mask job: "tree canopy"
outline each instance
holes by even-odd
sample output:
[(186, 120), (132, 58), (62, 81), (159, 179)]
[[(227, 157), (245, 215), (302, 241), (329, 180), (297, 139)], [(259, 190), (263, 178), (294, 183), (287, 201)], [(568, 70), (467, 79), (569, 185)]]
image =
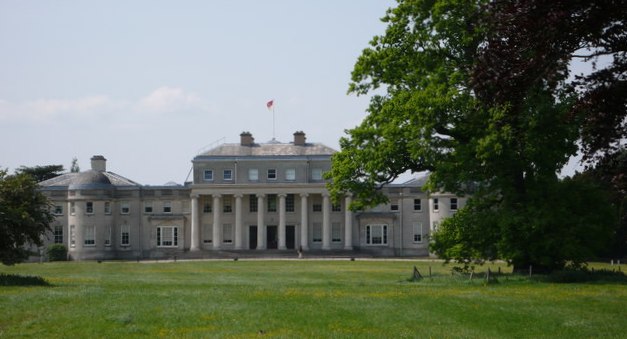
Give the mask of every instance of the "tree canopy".
[(32, 176), (35, 181), (39, 182), (53, 178), (61, 175), (64, 170), (63, 165), (47, 165), (43, 166), (36, 166), (32, 167), (22, 166), (20, 168), (16, 169), (16, 173), (19, 174), (24, 173)]
[(34, 244), (38, 246), (43, 246), (42, 236), (50, 229), (49, 225), (54, 219), (47, 199), (38, 189), (37, 183), (32, 176), (26, 173), (21, 173), (8, 176), (6, 170), (0, 170), (0, 259), (4, 265), (11, 265), (25, 260), (29, 254), (24, 245)]
[[(359, 95), (373, 93), (367, 116), (359, 126), (347, 131), (348, 136), (340, 139), (341, 151), (334, 155), (332, 168), (327, 175), (331, 182), (329, 188), (334, 197), (350, 191), (354, 194), (353, 208), (360, 208), (386, 201), (378, 189), (408, 170), (414, 172), (431, 171), (427, 190), (453, 192), (461, 195), (470, 194), (468, 206), (444, 223), (434, 237), (433, 251), (447, 259), (507, 259), (517, 268), (531, 264), (548, 270), (562, 267), (569, 261), (579, 264), (607, 241), (609, 211), (600, 205), (600, 210), (592, 211), (584, 207), (584, 194), (597, 195), (595, 185), (559, 180), (557, 173), (577, 151), (585, 120), (573, 113), (582, 101), (582, 95), (567, 85), (564, 69), (556, 66), (517, 85), (503, 76), (517, 71), (514, 67), (497, 66), (498, 60), (490, 59), (493, 45), (502, 40), (498, 29), (512, 29), (507, 22), (498, 21), (501, 2), (453, 0), (400, 0), (397, 7), (389, 9), (382, 20), (388, 24), (384, 35), (375, 37), (359, 58), (353, 71), (349, 92)], [(513, 62), (542, 56), (509, 39), (517, 49), (512, 50), (533, 54), (512, 56)], [(483, 79), (496, 72), (492, 82)], [(595, 236), (588, 239), (589, 231), (596, 231)], [(509, 83), (502, 85), (498, 82), (505, 79)], [(552, 40), (559, 45), (562, 40)]]

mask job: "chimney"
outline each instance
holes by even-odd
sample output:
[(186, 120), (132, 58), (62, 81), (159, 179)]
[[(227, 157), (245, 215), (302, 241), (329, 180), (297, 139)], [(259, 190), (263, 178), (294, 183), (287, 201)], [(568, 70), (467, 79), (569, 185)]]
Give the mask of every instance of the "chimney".
[(91, 159), (91, 166), (92, 170), (93, 170), (101, 172), (105, 172), (106, 170), (106, 159), (101, 155), (94, 155)]
[(241, 140), (241, 145), (244, 146), (253, 146), (254, 144), (254, 139), (251, 133), (249, 132), (243, 132), (240, 134)]
[(305, 145), (306, 141), (305, 133), (302, 131), (298, 131), (293, 134), (294, 138), (294, 145), (303, 146)]

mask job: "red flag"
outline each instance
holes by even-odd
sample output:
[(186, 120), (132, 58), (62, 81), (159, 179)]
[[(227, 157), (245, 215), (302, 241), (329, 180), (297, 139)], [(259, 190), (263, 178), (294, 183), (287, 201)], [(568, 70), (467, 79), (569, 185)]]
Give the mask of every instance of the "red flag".
[(273, 108), (273, 103), (274, 105), (273, 101), (275, 100), (271, 100), (269, 101), (268, 101), (266, 105), (269, 110)]

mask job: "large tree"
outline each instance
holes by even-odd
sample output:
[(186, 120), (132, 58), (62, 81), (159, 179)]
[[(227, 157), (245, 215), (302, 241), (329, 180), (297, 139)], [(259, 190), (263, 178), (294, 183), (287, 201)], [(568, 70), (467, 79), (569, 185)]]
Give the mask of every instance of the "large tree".
[[(486, 1), (444, 0), (440, 1), (400, 0), (397, 7), (389, 10), (383, 20), (388, 26), (384, 35), (375, 37), (356, 62), (349, 91), (358, 94), (374, 93), (365, 120), (340, 140), (341, 151), (334, 155), (332, 168), (327, 177), (331, 179), (330, 190), (336, 197), (350, 190), (355, 197), (353, 208), (360, 208), (382, 202), (386, 198), (377, 189), (409, 170), (415, 172), (427, 170), (432, 172), (427, 188), (432, 191), (448, 191), (460, 194), (472, 194), (468, 206), (441, 228), (453, 230), (457, 237), (436, 236), (433, 249), (444, 258), (463, 260), (471, 258), (485, 259), (500, 258), (509, 260), (517, 269), (531, 265), (549, 270), (562, 267), (570, 260), (579, 263), (601, 246), (608, 233), (602, 212), (596, 211), (581, 217), (588, 223), (569, 224), (573, 211), (582, 206), (581, 195), (555, 203), (556, 192), (572, 195), (594, 192), (594, 187), (581, 187), (559, 180), (556, 174), (576, 151), (579, 134), (578, 120), (568, 118), (577, 97), (571, 92), (554, 82), (536, 82), (526, 88), (520, 101), (489, 101), (489, 95), (478, 95), (474, 85), (477, 63), (490, 37), (490, 7)], [(597, 231), (593, 241), (585, 238), (590, 230)], [(466, 246), (463, 251), (451, 251), (451, 246)]]
[(29, 253), (26, 246), (33, 244), (39, 246), (43, 245), (42, 236), (50, 229), (49, 225), (54, 219), (47, 199), (38, 189), (37, 183), (30, 174), (22, 173), (8, 176), (6, 170), (0, 170), (0, 259), (4, 265), (10, 265), (20, 262), (28, 258)]
[(16, 173), (19, 174), (24, 173), (32, 176), (35, 181), (39, 182), (53, 178), (61, 175), (64, 170), (63, 165), (47, 165), (43, 166), (36, 166), (32, 167), (22, 166), (20, 168), (16, 169)]

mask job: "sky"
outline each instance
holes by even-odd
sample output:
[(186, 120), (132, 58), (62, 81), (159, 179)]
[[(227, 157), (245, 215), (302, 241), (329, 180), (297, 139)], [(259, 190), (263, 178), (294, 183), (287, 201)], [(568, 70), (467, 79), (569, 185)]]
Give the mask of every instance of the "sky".
[[(369, 97), (347, 94), (350, 75), (356, 60), (373, 36), (384, 34), (385, 26), (380, 20), (394, 0), (315, 0), (163, 1), (145, 0), (123, 1), (94, 1), (48, 0), (34, 1), (0, 0), (0, 167), (12, 171), (20, 166), (63, 164), (68, 171), (75, 156), (82, 171), (89, 168), (92, 155), (105, 155), (108, 170), (145, 185), (161, 185), (169, 182), (184, 183), (190, 170), (193, 157), (203, 150), (223, 142), (237, 143), (241, 132), (250, 131), (258, 142), (267, 142), (274, 137), (280, 142), (290, 142), (295, 131), (304, 130), (308, 142), (319, 142), (336, 149), (345, 130), (357, 126), (366, 115)], [(275, 132), (273, 136), (273, 113), (266, 108), (268, 100), (274, 100)]]

